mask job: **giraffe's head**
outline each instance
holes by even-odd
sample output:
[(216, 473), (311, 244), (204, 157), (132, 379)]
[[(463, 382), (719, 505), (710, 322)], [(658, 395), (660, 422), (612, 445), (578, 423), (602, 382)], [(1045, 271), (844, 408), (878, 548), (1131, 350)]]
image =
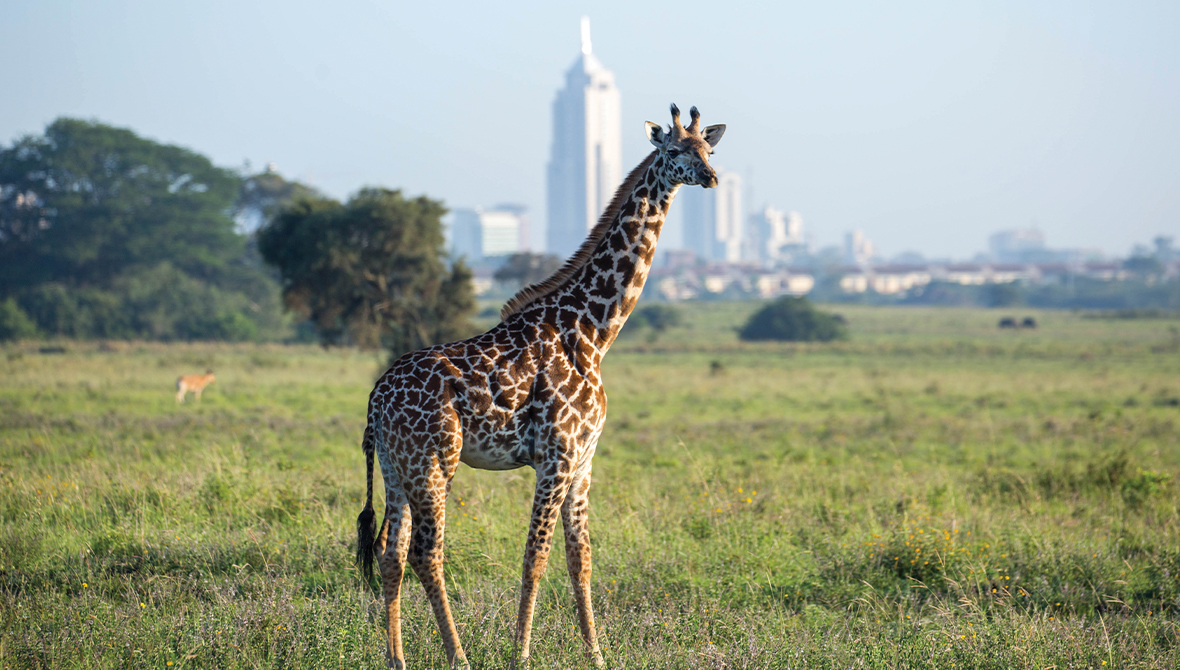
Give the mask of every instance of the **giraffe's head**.
[(691, 123), (687, 128), (681, 125), (679, 107), (671, 104), (672, 125), (667, 133), (659, 124), (649, 121), (645, 123), (648, 138), (665, 160), (665, 175), (673, 184), (700, 185), (710, 189), (718, 184), (717, 174), (709, 164), (708, 158), (726, 130), (724, 123), (700, 129), (700, 114), (695, 106), (690, 109)]

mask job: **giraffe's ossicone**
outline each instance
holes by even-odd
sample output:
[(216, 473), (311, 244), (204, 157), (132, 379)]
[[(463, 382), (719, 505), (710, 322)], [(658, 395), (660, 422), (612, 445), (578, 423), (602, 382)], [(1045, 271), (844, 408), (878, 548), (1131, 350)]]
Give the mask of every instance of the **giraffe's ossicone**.
[[(672, 104), (672, 125), (667, 133), (658, 123), (646, 122), (647, 137), (656, 148), (628, 176), (581, 247), (551, 278), (522, 290), (503, 308), (501, 323), (484, 334), (462, 341), (430, 347), (403, 356), (380, 378), (370, 396), (363, 446), (367, 463), (367, 501), (358, 519), (358, 561), (369, 575), (377, 558), (388, 616), (388, 667), (405, 668), (400, 626), (400, 587), (407, 560), (427, 591), (451, 667), (467, 666), (446, 596), (442, 564), (446, 498), (459, 463), (495, 471), (531, 465), (537, 473), (531, 521), (528, 529), (515, 637), (516, 659), (527, 660), (537, 586), (546, 566), (559, 515), (563, 526), (567, 559), (583, 642), (590, 659), (601, 665), (590, 594), (591, 558), (588, 519), (591, 462), (606, 418), (607, 398), (600, 375), (600, 362), (635, 307), (651, 267), (656, 245), (672, 199), (681, 185), (717, 186), (717, 176), (707, 159), (725, 131), (724, 124), (701, 128), (695, 106), (688, 127), (681, 125), (678, 108)], [(374, 453), (380, 463), (386, 494), (385, 517), (378, 532), (372, 502)]]

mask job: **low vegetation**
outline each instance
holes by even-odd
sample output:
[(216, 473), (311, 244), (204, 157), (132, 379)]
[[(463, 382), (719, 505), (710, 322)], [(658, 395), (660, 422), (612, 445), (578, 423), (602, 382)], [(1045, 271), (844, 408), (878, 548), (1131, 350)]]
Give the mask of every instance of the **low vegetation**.
[(816, 341), (824, 342), (848, 339), (848, 330), (843, 317), (816, 309), (813, 304), (804, 297), (784, 296), (767, 304), (753, 314), (739, 332), (740, 339), (748, 341), (761, 341), (770, 340), (803, 342)]
[[(1032, 309), (1038, 329), (998, 330), (995, 310), (841, 308), (852, 338), (825, 343), (741, 342), (735, 332), (758, 304), (689, 304), (657, 340), (621, 339), (604, 365), (612, 412), (596, 458), (591, 520), (595, 555), (594, 595), (608, 666), (622, 668), (1180, 668), (1180, 360), (1166, 319), (1096, 319)], [(383, 616), (376, 584), (363, 584), (352, 564), (353, 525), (364, 494), (360, 439), (367, 393), (385, 358), (344, 349), (245, 344), (8, 344), (0, 357), (0, 667), (377, 668), (384, 663)], [(507, 668), (533, 473), (527, 470), (495, 473), (460, 468), (449, 503), (447, 575), (460, 632), (474, 668)], [(576, 668), (582, 663), (562, 549), (556, 547), (538, 606), (533, 663)], [(441, 667), (444, 653), (421, 589), (408, 572), (404, 615), (407, 652), (415, 668)], [(175, 404), (175, 377), (212, 368), (218, 377), (199, 403)]]

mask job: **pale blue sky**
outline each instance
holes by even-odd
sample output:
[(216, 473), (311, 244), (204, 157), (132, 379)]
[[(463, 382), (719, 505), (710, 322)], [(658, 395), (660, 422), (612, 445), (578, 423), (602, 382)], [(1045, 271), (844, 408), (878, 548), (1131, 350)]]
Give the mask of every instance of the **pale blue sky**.
[(59, 115), (94, 118), (205, 153), (224, 166), (276, 162), (282, 172), (341, 197), (364, 185), (385, 185), (444, 199), (451, 207), (522, 201), (542, 224), (551, 102), (579, 48), (578, 19), (590, 15), (595, 53), (615, 73), (622, 97), (625, 171), (647, 152), (643, 120), (666, 122), (668, 102), (699, 106), (706, 122), (729, 124), (714, 163), (743, 173), (754, 201), (800, 211), (819, 244), (839, 243), (845, 230), (861, 227), (887, 256), (906, 250), (962, 257), (983, 249), (991, 231), (1036, 224), (1054, 246), (1096, 247), (1117, 255), (1159, 233), (1180, 235), (1180, 2), (983, 2), (807, 3), (599, 2), (595, 3), (173, 2), (0, 0), (0, 142), (38, 131)]

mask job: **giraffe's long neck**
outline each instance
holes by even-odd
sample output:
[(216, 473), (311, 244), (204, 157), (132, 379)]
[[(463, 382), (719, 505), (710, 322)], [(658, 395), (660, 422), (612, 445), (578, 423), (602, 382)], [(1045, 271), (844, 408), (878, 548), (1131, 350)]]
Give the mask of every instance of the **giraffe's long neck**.
[(611, 345), (636, 305), (648, 276), (654, 256), (655, 248), (670, 206), (679, 186), (668, 182), (663, 175), (665, 157), (656, 155), (621, 205), (604, 237), (594, 250), (591, 258), (559, 293), (563, 328), (568, 331), (572, 327), (582, 343), (592, 345), (601, 356)]

